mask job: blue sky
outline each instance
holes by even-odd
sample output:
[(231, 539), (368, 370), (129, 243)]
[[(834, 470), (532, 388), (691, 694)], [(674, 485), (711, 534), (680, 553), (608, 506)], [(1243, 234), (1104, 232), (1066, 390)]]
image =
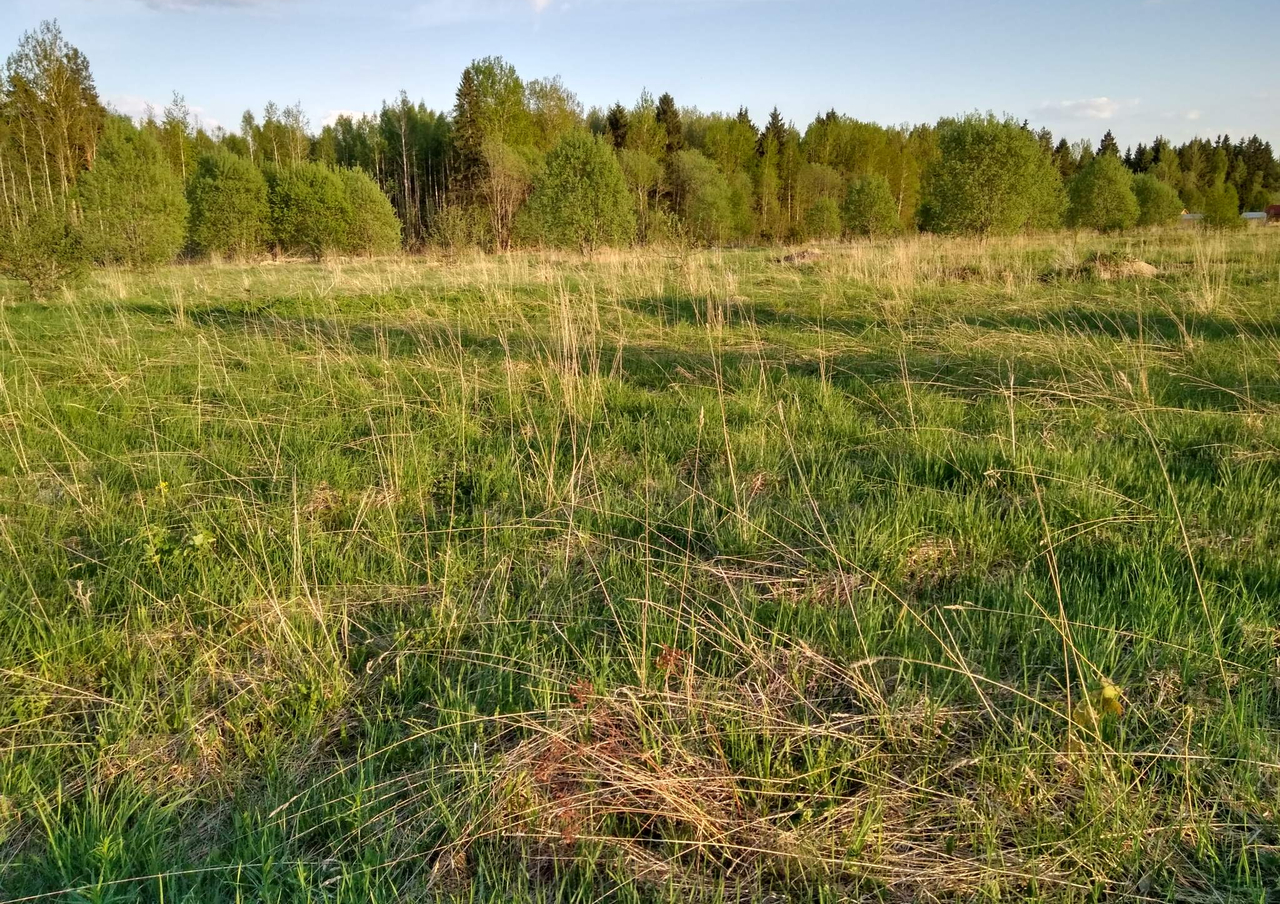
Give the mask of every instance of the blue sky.
[(301, 101), (316, 128), (339, 111), (373, 111), (402, 88), (434, 108), (450, 107), (459, 74), (473, 57), (503, 55), (527, 78), (559, 74), (587, 106), (633, 101), (642, 89), (673, 92), (679, 104), (732, 112), (745, 103), (759, 122), (775, 104), (801, 128), (827, 108), (881, 123), (918, 122), (975, 109), (1009, 113), (1071, 138), (1098, 138), (1110, 127), (1124, 146), (1162, 134), (1178, 141), (1197, 134), (1259, 134), (1280, 148), (1280, 72), (1275, 43), (1280, 33), (1279, 0), (838, 0), (224, 0), (2, 0), (0, 30), (9, 48), (42, 18), (58, 17), (66, 36), (89, 56), (101, 96), (123, 112), (138, 114), (146, 101), (161, 109), (176, 88), (204, 120), (235, 128), (244, 109)]

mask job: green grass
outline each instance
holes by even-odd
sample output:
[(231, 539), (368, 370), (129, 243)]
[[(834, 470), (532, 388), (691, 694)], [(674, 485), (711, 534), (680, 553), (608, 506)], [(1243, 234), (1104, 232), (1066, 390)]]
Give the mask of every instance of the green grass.
[[(98, 273), (89, 287), (40, 304), (9, 287), (0, 314), (0, 901), (168, 902), (1060, 900), (1263, 901), (1280, 885), (1280, 350), (1280, 230), (1221, 238), (1182, 233), (1127, 240), (1053, 238), (985, 243), (933, 240), (828, 249), (816, 263), (781, 263), (773, 252), (490, 258), (170, 269), (148, 275)], [(1155, 279), (1097, 279), (1097, 251), (1111, 265), (1129, 253), (1160, 268)]]

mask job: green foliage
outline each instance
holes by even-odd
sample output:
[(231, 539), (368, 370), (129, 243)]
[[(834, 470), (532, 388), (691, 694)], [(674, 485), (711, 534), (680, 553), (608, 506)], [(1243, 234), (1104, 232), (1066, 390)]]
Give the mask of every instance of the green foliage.
[(1095, 229), (1106, 232), (1130, 229), (1137, 224), (1140, 214), (1140, 205), (1132, 187), (1132, 176), (1116, 153), (1107, 151), (1098, 155), (1072, 179), (1069, 188), (1070, 205), (1067, 220), (1072, 227)]
[(341, 251), (348, 247), (347, 228), (351, 218), (350, 200), (343, 179), (335, 172), (322, 164), (306, 162), (298, 165), (268, 170), (269, 198), (272, 237), (279, 251), (288, 254), (302, 254), (318, 259), (328, 254)]
[(200, 156), (188, 192), (190, 207), (190, 238), (192, 246), (201, 254), (243, 258), (249, 257), (261, 251), (268, 235), (270, 214), (267, 183), (261, 171), (248, 160), (225, 151), (218, 151)]
[(898, 205), (887, 180), (881, 175), (876, 174), (853, 179), (848, 188), (843, 209), (843, 218), (846, 229), (854, 235), (870, 237), (896, 234), (901, 229)]
[[(6, 60), (0, 80), (0, 157), (3, 161), (0, 195), (6, 206), (56, 207), (64, 204), (66, 196), (93, 160), (106, 115), (97, 93), (87, 57), (65, 39), (56, 20), (43, 21), (33, 30), (23, 34), (15, 51)], [(10, 193), (21, 193), (20, 185), (26, 187), (25, 198), (19, 203)]]
[(709, 158), (728, 176), (738, 173), (750, 172), (756, 161), (757, 131), (741, 117), (732, 118), (717, 114), (705, 118), (698, 129), (699, 137), (698, 145), (705, 155)]
[(1149, 227), (1170, 225), (1177, 222), (1183, 209), (1181, 198), (1173, 187), (1148, 173), (1142, 173), (1133, 177), (1132, 188), (1139, 206), (1138, 226)]
[[(726, 176), (711, 160), (696, 150), (684, 150), (671, 156), (670, 174), (677, 211), (690, 235), (696, 240), (710, 244), (726, 243), (743, 237), (742, 186), (733, 187)], [(745, 212), (749, 220), (750, 209)]]
[(662, 126), (666, 134), (666, 145), (665, 149), (668, 154), (677, 152), (683, 149), (684, 143), (683, 128), (680, 112), (671, 93), (664, 93), (658, 98), (655, 114), (656, 121)]
[(1220, 184), (1212, 187), (1204, 192), (1201, 204), (1204, 216), (1203, 225), (1210, 228), (1225, 229), (1239, 228), (1244, 225), (1240, 213), (1238, 196), (1235, 187), (1229, 184)]
[(348, 218), (342, 248), (347, 253), (372, 256), (391, 254), (399, 251), (401, 243), (401, 224), (390, 201), (370, 176), (361, 169), (340, 169), (338, 174), (346, 193)]
[(432, 220), (430, 239), (434, 245), (450, 252), (457, 252), (470, 248), (478, 249), (490, 247), (493, 243), (490, 220), (487, 211), (476, 205), (449, 205), (438, 212)]
[(806, 238), (813, 239), (831, 239), (838, 238), (841, 234), (843, 227), (840, 207), (834, 199), (827, 197), (822, 197), (813, 203), (805, 213), (804, 222), (804, 233)]
[(1013, 120), (1002, 120), (990, 115), (972, 115), (942, 123), (938, 136), (939, 158), (928, 173), (921, 213), (922, 225), (933, 231), (943, 233), (1010, 234), (1030, 228), (1049, 228), (1060, 221), (1065, 199), (1060, 176), (1034, 134)]
[(0, 275), (26, 282), (35, 297), (44, 297), (58, 288), (76, 283), (85, 275), (89, 261), (81, 234), (62, 208), (47, 207), (25, 213), (12, 227), (0, 229)]
[(630, 115), (624, 106), (619, 102), (613, 105), (609, 110), (605, 121), (607, 137), (614, 148), (619, 150), (626, 146), (630, 122)]
[(635, 237), (636, 221), (632, 198), (617, 157), (605, 141), (584, 131), (567, 133), (547, 157), (544, 170), (538, 177), (524, 213), (533, 235), (554, 247), (588, 250), (604, 245), (628, 245)]
[(668, 219), (658, 205), (658, 196), (663, 180), (663, 168), (659, 160), (641, 151), (630, 149), (625, 149), (618, 154), (618, 161), (634, 204), (637, 222), (637, 239), (642, 243), (649, 243), (667, 237)]
[(82, 211), (85, 241), (92, 257), (101, 263), (140, 267), (153, 266), (173, 261), (185, 243), (188, 207), (180, 179), (171, 169), (154, 137), (136, 128), (124, 117), (112, 117), (105, 128), (92, 169), (81, 177), (78, 188), (78, 201)]

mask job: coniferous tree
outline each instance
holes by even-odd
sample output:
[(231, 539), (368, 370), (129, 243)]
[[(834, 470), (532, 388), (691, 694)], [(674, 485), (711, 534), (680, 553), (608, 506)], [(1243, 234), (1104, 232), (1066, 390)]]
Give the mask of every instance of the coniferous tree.
[(1120, 152), (1118, 143), (1112, 131), (1108, 129), (1101, 142), (1097, 152), (1097, 156), (1110, 155), (1119, 156)]
[(625, 107), (619, 102), (613, 105), (608, 112), (606, 120), (607, 133), (614, 148), (620, 150), (625, 147), (629, 128), (629, 116)]
[(761, 132), (758, 144), (758, 152), (761, 157), (765, 156), (766, 150), (771, 144), (775, 151), (780, 151), (785, 138), (786, 126), (776, 105), (772, 110), (766, 128)]
[(684, 143), (683, 129), (680, 112), (675, 103), (674, 99), (670, 93), (664, 93), (658, 99), (655, 117), (658, 123), (664, 128), (667, 137), (666, 146), (666, 153), (671, 154), (683, 149)]
[(456, 95), (453, 119), (453, 145), (456, 158), (454, 178), (464, 197), (474, 193), (482, 177), (484, 162), (484, 133), (481, 119), (479, 89), (474, 67), (469, 67), (463, 72)]

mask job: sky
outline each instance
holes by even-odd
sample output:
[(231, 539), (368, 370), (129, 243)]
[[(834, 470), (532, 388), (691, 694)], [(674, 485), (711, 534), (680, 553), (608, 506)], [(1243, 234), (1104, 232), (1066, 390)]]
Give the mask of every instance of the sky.
[(0, 36), (9, 49), (42, 19), (57, 17), (67, 38), (88, 55), (101, 97), (124, 114), (140, 115), (148, 102), (159, 112), (177, 89), (205, 124), (236, 128), (244, 110), (301, 102), (316, 130), (342, 112), (373, 112), (402, 89), (437, 110), (451, 107), (460, 72), (475, 58), (500, 54), (527, 79), (560, 75), (586, 106), (633, 103), (642, 90), (673, 93), (679, 105), (732, 113), (745, 104), (759, 125), (774, 105), (801, 129), (826, 109), (885, 124), (928, 122), (975, 109), (1013, 115), (1073, 140), (1113, 130), (1122, 147), (1154, 138), (1258, 134), (1280, 148), (1280, 0), (619, 0), (0, 0)]

